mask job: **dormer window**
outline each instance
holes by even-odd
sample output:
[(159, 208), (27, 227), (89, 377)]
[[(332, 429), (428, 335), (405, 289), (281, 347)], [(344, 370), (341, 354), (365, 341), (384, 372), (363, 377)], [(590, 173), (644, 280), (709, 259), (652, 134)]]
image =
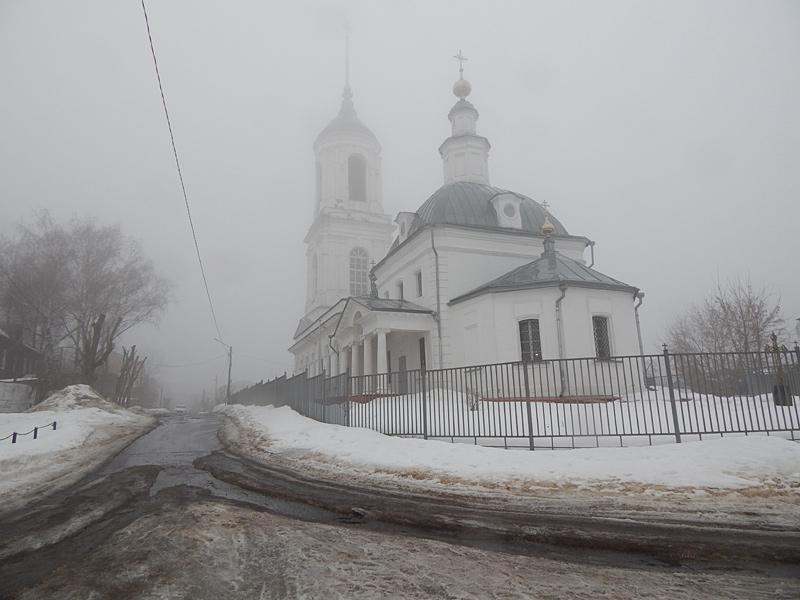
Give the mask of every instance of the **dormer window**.
[(509, 193), (502, 193), (493, 197), (491, 201), (496, 213), (498, 226), (502, 227), (518, 229), (522, 229), (522, 222), (520, 210), (522, 201), (520, 197), (515, 194)]

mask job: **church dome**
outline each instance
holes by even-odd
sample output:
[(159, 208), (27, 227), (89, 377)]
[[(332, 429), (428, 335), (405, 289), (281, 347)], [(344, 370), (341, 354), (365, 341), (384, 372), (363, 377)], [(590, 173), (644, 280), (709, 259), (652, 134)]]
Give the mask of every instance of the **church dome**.
[(317, 142), (322, 141), (323, 139), (341, 134), (355, 133), (364, 135), (372, 140), (377, 141), (376, 136), (357, 116), (352, 99), (352, 94), (347, 86), (343, 95), (342, 105), (338, 114), (320, 133), (317, 138)]
[[(492, 199), (503, 194), (511, 194), (520, 200), (519, 209), (521, 220), (521, 231), (540, 236), (548, 214), (544, 207), (532, 199), (523, 195), (485, 184), (469, 182), (454, 182), (441, 186), (417, 211), (408, 236), (427, 225), (444, 224), (484, 229), (507, 229), (498, 224), (498, 216), (492, 203)], [(564, 226), (550, 214), (549, 222), (553, 225), (555, 235), (569, 235)]]

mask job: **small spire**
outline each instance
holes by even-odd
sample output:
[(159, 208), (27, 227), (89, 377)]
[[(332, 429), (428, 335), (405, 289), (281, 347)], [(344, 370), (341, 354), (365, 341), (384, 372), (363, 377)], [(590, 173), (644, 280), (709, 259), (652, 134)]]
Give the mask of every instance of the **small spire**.
[(349, 58), (349, 49), (350, 27), (349, 22), (345, 26), (345, 90), (349, 91), (350, 87), (350, 83)]
[(342, 104), (340, 108), (339, 115), (348, 118), (352, 118), (356, 116), (353, 100), (353, 96), (350, 84), (349, 53), (350, 29), (349, 23), (345, 25), (345, 83), (342, 95)]
[(546, 238), (551, 236), (555, 230), (554, 225), (550, 221), (549, 204), (546, 200), (541, 204), (545, 211), (545, 219), (541, 229)]
[(556, 267), (556, 260), (555, 241), (552, 236), (555, 230), (554, 225), (550, 222), (549, 205), (546, 200), (542, 204), (545, 211), (545, 218), (541, 230), (544, 237), (542, 258), (548, 258), (548, 267), (551, 271), (555, 271)]

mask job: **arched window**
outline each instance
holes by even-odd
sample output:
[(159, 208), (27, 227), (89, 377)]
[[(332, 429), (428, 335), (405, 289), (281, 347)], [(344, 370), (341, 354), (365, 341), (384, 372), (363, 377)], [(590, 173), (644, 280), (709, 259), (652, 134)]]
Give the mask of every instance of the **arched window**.
[(348, 180), (349, 198), (351, 201), (366, 202), (366, 162), (363, 156), (359, 154), (352, 154), (348, 160)]
[(350, 296), (364, 296), (368, 295), (370, 290), (369, 277), (369, 257), (367, 251), (360, 247), (356, 247), (351, 250), (349, 267), (350, 277)]

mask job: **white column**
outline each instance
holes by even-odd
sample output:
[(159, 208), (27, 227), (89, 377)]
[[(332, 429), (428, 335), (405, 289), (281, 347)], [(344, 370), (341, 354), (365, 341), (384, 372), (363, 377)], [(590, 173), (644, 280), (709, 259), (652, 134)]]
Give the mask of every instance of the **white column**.
[(373, 358), (373, 338), (370, 336), (365, 336), (363, 345), (364, 349), (364, 375), (371, 375), (375, 374)]
[(361, 343), (354, 341), (352, 345), (352, 362), (351, 375), (357, 376), (362, 374), (361, 369)]
[(377, 332), (377, 374), (388, 373), (387, 356), (387, 330), (383, 329), (379, 329)]
[(337, 353), (333, 352), (330, 356), (330, 376), (335, 376), (339, 374), (339, 362)]

